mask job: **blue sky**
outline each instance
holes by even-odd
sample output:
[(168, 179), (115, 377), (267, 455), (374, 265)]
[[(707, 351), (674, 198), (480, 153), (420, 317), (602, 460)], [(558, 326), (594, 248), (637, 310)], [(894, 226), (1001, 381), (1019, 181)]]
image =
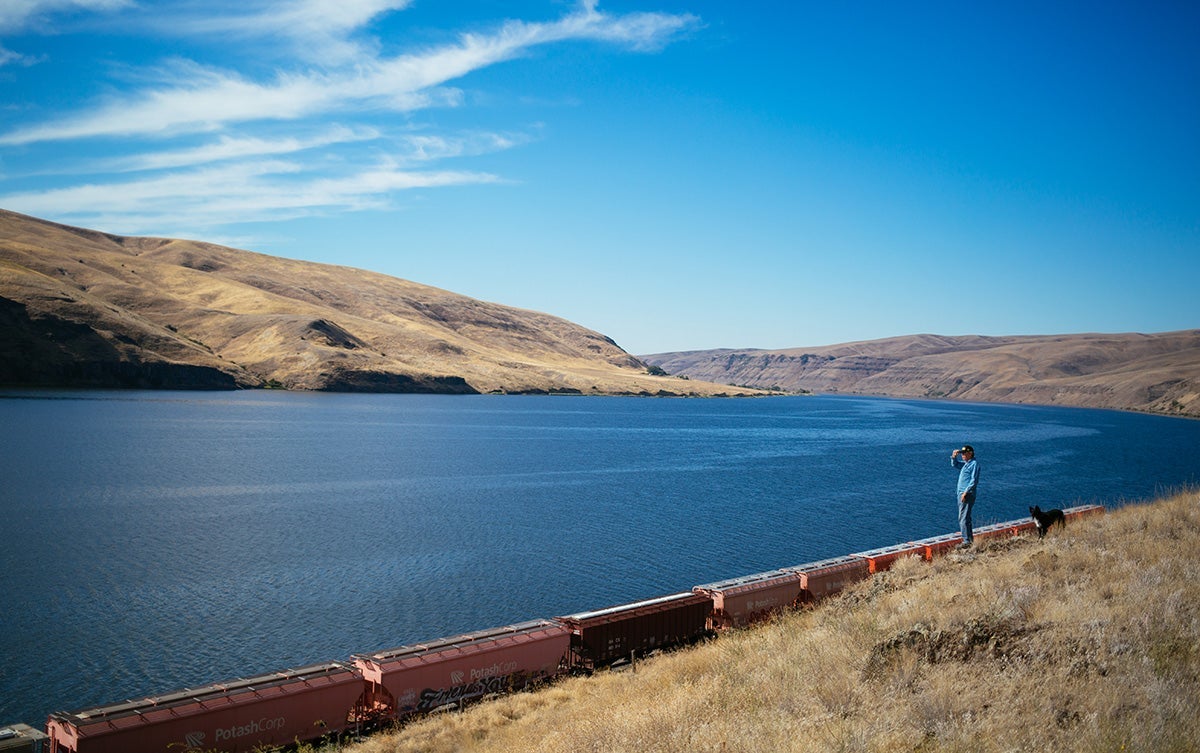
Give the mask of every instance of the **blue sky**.
[(1177, 330), (1200, 324), (1200, 4), (1189, 2), (968, 3), (499, 0), (6, 0), (0, 4), (0, 208), (115, 233), (196, 238), (281, 256), (365, 268), (500, 303), (548, 312), (603, 332), (633, 353), (725, 347), (801, 347), (916, 333), (1000, 335)]

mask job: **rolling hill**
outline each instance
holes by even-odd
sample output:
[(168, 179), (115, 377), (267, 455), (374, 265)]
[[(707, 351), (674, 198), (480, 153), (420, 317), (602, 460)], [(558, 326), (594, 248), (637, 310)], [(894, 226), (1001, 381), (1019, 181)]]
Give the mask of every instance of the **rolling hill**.
[(188, 240), (118, 236), (59, 224), (0, 210), (0, 385), (214, 389), (273, 387), (300, 390), (454, 393), (558, 393), (710, 396), (753, 393), (720, 385), (648, 374), (647, 365), (601, 334), (554, 316), (482, 301), (413, 282), (353, 268), (297, 261)]
[(632, 356), (606, 336), (555, 316), (487, 302), (413, 282), (358, 269), (285, 259), (191, 240), (119, 236), (59, 224), (0, 210), (0, 385), (204, 389), (271, 387), (299, 390), (454, 393), (539, 393), (715, 396), (773, 390), (1098, 407), (1200, 417), (1200, 330), (1152, 334), (1093, 334), (1003, 337), (918, 335), (811, 348), (712, 350)]
[(767, 389), (918, 398), (1076, 406), (1145, 411), (1173, 415), (1200, 416), (1200, 329), (1156, 334), (1093, 334), (1001, 337), (917, 335), (820, 347), (777, 350), (712, 350), (645, 355), (640, 358), (672, 374)]

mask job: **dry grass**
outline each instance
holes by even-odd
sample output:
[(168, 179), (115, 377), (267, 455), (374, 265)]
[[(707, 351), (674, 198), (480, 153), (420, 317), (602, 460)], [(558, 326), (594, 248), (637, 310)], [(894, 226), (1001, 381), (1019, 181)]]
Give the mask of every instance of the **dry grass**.
[(349, 749), (353, 753), (521, 753), (734, 751), (1200, 751), (1200, 585), (1193, 575), (1200, 552), (1200, 492), (1191, 490), (1150, 505), (1130, 506), (1054, 531), (1044, 542), (1023, 538), (985, 544), (974, 554), (949, 556), (930, 564), (909, 560), (816, 609), (789, 615), (762, 627), (730, 634), (703, 646), (642, 661), (633, 671), (605, 672), (417, 722)]
[[(603, 335), (555, 316), (488, 302), (377, 273), (258, 254), (195, 241), (120, 237), (62, 226), (0, 209), (0, 298), (11, 321), (0, 348), (0, 377), (17, 383), (70, 384), (81, 362), (97, 386), (127, 383), (129, 371), (111, 366), (117, 362), (200, 366), (206, 378), (188, 367), (174, 372), (165, 386), (189, 387), (184, 377), (208, 386), (278, 386), (300, 390), (480, 392), (578, 392), (584, 394), (750, 395), (760, 391), (650, 374), (646, 365)], [(143, 381), (152, 369), (136, 372)]]

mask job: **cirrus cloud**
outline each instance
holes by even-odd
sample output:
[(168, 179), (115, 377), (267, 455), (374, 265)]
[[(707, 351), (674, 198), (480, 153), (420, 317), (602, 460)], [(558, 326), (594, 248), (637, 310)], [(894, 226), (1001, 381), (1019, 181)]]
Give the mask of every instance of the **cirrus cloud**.
[(404, 112), (459, 103), (457, 92), (442, 85), (481, 69), (516, 57), (535, 47), (568, 40), (597, 40), (645, 49), (697, 22), (694, 16), (644, 13), (613, 17), (598, 12), (589, 3), (579, 11), (555, 23), (508, 22), (492, 33), (464, 33), (455, 44), (394, 57), (363, 60), (335, 71), (313, 70), (281, 73), (266, 81), (257, 81), (236, 72), (207, 67), (180, 59), (158, 73), (162, 84), (127, 96), (117, 96), (94, 108), (61, 118), (0, 133), (0, 145), (16, 145), (36, 142), (97, 137), (166, 134), (216, 130), (230, 124), (260, 120), (290, 120), (337, 112), (346, 109), (366, 110), (380, 108)]
[[(531, 143), (530, 127), (458, 126), (450, 130), (412, 120), (415, 113), (468, 109), (458, 83), (472, 74), (554, 44), (598, 43), (636, 52), (654, 51), (699, 22), (693, 15), (653, 13), (607, 14), (588, 1), (558, 19), (534, 21), (512, 19), (444, 37), (449, 41), (419, 46), (380, 36), (397, 27), (381, 23), (388, 15), (406, 10), (412, 0), (175, 0), (149, 10), (126, 0), (19, 0), (0, 17), (0, 31), (31, 28), (54, 13), (103, 11), (110, 30), (123, 21), (121, 34), (135, 38), (149, 28), (153, 40), (192, 39), (196, 51), (216, 45), (208, 59), (184, 53), (148, 64), (124, 59), (106, 62), (89, 105), (39, 118), (27, 107), (22, 123), (0, 128), (0, 167), (5, 168), (0, 206), (61, 221), (153, 233), (168, 225), (201, 228), (389, 206), (402, 192), (458, 185), (505, 183), (503, 176), (467, 167), (441, 168), (438, 163), (471, 159)], [(19, 155), (29, 165), (22, 174), (5, 155)]]

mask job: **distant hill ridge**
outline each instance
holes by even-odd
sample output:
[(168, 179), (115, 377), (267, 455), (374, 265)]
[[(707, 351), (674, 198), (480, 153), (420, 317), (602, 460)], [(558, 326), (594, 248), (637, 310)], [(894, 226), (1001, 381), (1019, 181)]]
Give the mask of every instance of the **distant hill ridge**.
[(1003, 337), (918, 335), (811, 348), (715, 350), (633, 356), (604, 335), (547, 314), (485, 302), (421, 284), (358, 269), (285, 259), (197, 241), (121, 236), (72, 227), (0, 210), (0, 385), (212, 389), (249, 387), (376, 392), (625, 394), (701, 396), (755, 394), (757, 389), (1084, 406), (1200, 417), (1200, 330), (1153, 334), (1095, 334)]
[(455, 393), (558, 393), (710, 396), (753, 393), (721, 385), (649, 374), (647, 365), (601, 334), (547, 314), (488, 303), (421, 284), (353, 268), (290, 260), (196, 241), (120, 236), (67, 226), (0, 210), (0, 385), (216, 389), (271, 387), (304, 390)]
[(973, 401), (1059, 405), (1145, 411), (1171, 415), (1200, 416), (1200, 329), (1156, 334), (1091, 334), (1005, 337), (917, 335), (818, 347), (775, 350), (725, 349), (643, 355), (642, 360), (672, 374), (768, 389), (917, 398), (943, 398)]

